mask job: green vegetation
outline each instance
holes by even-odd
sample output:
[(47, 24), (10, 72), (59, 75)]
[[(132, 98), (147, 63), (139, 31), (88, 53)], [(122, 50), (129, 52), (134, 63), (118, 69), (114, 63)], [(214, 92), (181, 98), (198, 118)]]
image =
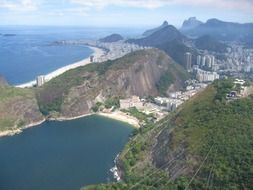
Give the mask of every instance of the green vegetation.
[(235, 90), (239, 90), (234, 88), (233, 80), (232, 79), (228, 79), (226, 80), (217, 80), (214, 82), (214, 86), (216, 90), (215, 99), (221, 101), (225, 102), (226, 96), (230, 91)]
[[(42, 87), (38, 89), (36, 94), (41, 112), (45, 115), (51, 115), (55, 112), (61, 113), (61, 109), (64, 99), (68, 94), (71, 88), (81, 85), (85, 82), (92, 82), (102, 80), (106, 72), (109, 71), (113, 72), (115, 70), (125, 69), (129, 67), (129, 65), (133, 64), (139, 57), (147, 53), (144, 51), (138, 51), (131, 54), (131, 56), (125, 56), (122, 58), (112, 61), (108, 61), (102, 64), (98, 63), (94, 63), (74, 69), (70, 70), (59, 76), (53, 79)], [(119, 104), (115, 102), (110, 102), (110, 99), (106, 104), (107, 108), (111, 104)]]
[(24, 89), (11, 87), (5, 86), (7, 87), (0, 86), (0, 102), (8, 101), (10, 99), (17, 97), (31, 97), (29, 96), (33, 95), (33, 91), (29, 89)]
[(160, 79), (156, 85), (159, 92), (162, 96), (166, 96), (167, 92), (167, 91), (169, 87), (174, 81), (173, 75), (169, 72), (167, 72), (163, 75), (162, 75)]
[(37, 90), (37, 97), (39, 105), (40, 110), (44, 115), (48, 115), (52, 112), (60, 112), (61, 110), (61, 105), (62, 105), (65, 94), (67, 94), (69, 90), (72, 86), (77, 86), (82, 84), (83, 79), (81, 75), (83, 71), (87, 67), (80, 67), (79, 69), (75, 69), (68, 71), (52, 80), (44, 85), (43, 87)]
[(118, 108), (120, 107), (120, 101), (119, 103), (120, 98), (118, 97), (110, 97), (112, 98), (108, 98), (105, 102), (104, 105), (106, 109), (115, 108), (113, 109)]
[[(225, 100), (226, 93), (233, 87), (230, 80), (216, 81), (204, 91), (183, 105), (181, 109), (154, 125), (150, 124), (145, 128), (140, 129), (126, 146), (120, 157), (119, 165), (124, 171), (124, 176), (122, 182), (95, 186), (86, 187), (89, 190), (102, 190), (106, 189), (121, 190), (127, 190), (131, 189), (138, 190), (146, 189), (153, 190), (179, 190), (183, 189), (194, 190), (199, 189), (229, 190), (233, 189), (237, 190), (242, 189), (249, 190), (253, 189), (253, 151), (252, 147), (253, 143), (253, 96), (246, 98), (230, 101)], [(174, 157), (178, 173), (176, 179), (172, 180), (171, 176), (175, 175), (175, 171), (168, 167), (158, 169), (152, 164), (159, 161), (163, 164), (171, 162), (173, 159), (172, 152), (177, 152), (183, 151), (184, 157)], [(161, 169), (168, 169), (168, 173)]]
[(121, 110), (124, 112), (128, 113), (132, 116), (136, 118), (143, 123), (147, 124), (148, 123), (153, 121), (154, 119), (154, 118), (153, 114), (149, 114), (149, 115), (144, 113), (140, 111), (135, 107), (131, 108), (127, 110)]
[(221, 42), (220, 42), (214, 38), (208, 35), (203, 35), (205, 36), (202, 36), (197, 39), (196, 38), (195, 44), (198, 49), (206, 50), (210, 51), (219, 52), (226, 52), (226, 50), (228, 47), (227, 45)]
[(97, 112), (103, 110), (103, 108), (109, 109), (113, 108), (114, 110), (120, 107), (120, 103), (119, 102), (120, 98), (118, 97), (110, 97), (112, 98), (108, 98), (104, 103), (100, 102), (98, 102), (90, 109), (94, 112)]
[[(188, 151), (194, 158), (200, 160), (196, 163), (188, 163), (197, 166), (200, 162), (206, 156), (208, 151), (211, 150), (205, 163), (196, 177), (191, 184), (191, 189), (205, 189), (207, 178), (211, 173), (213, 179), (212, 182), (212, 189), (252, 189), (253, 175), (252, 165), (253, 161), (252, 141), (253, 133), (253, 97), (237, 100), (229, 103), (224, 100), (224, 96), (232, 86), (230, 80), (225, 80), (221, 81), (217, 81), (202, 94), (186, 104), (181, 112), (176, 116), (175, 123), (178, 127), (173, 134), (173, 138), (178, 140), (174, 143), (175, 148), (184, 138), (188, 146)], [(197, 144), (201, 145), (196, 148), (196, 146), (191, 146)]]
[[(0, 131), (2, 131), (12, 129), (16, 126), (19, 128), (23, 126), (24, 126), (25, 122), (20, 116), (22, 115), (25, 110), (18, 110), (23, 108), (20, 107), (28, 102), (25, 101), (34, 99), (34, 95), (33, 90), (29, 89), (23, 89), (6, 86), (0, 86)], [(18, 102), (19, 106), (19, 107), (15, 106)]]
[(100, 108), (103, 104), (104, 103), (98, 102), (91, 108), (93, 112), (98, 112)]
[[(142, 50), (134, 52), (123, 57), (112, 61), (108, 61), (104, 63), (94, 63), (68, 71), (61, 75), (53, 79), (40, 88), (36, 88), (36, 95), (40, 110), (45, 116), (59, 115), (63, 114), (67, 115), (74, 110), (75, 113), (88, 112), (91, 104), (93, 106), (92, 110), (96, 112), (99, 108), (94, 103), (94, 97), (97, 97), (101, 92), (106, 100), (104, 104), (105, 108), (119, 107), (119, 103), (116, 97), (122, 96), (123, 97), (135, 94), (157, 94), (157, 90), (164, 95), (171, 83), (175, 83), (175, 88), (181, 88), (185, 79), (189, 77), (186, 72), (181, 66), (177, 64), (163, 52), (156, 49), (152, 49), (150, 50)], [(157, 82), (161, 76), (160, 81), (156, 84), (148, 82), (148, 80)], [(82, 106), (78, 107), (78, 102), (82, 102)], [(142, 76), (149, 79), (141, 80)], [(143, 75), (143, 71), (148, 74)], [(164, 71), (165, 75), (161, 75)]]

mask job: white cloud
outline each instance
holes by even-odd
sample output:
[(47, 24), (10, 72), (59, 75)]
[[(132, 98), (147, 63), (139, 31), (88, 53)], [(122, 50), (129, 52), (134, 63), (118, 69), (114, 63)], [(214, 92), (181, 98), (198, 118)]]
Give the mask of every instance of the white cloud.
[(0, 8), (4, 8), (9, 10), (12, 11), (36, 11), (38, 8), (38, 3), (37, 1), (29, 0), (20, 0), (13, 2), (14, 1), (4, 0), (0, 0)]
[(72, 3), (78, 4), (85, 7), (92, 8), (97, 8), (99, 9), (104, 8), (111, 5), (127, 7), (135, 7), (153, 9), (159, 8), (164, 6), (175, 5), (197, 6), (200, 7), (211, 7), (224, 9), (224, 11), (227, 9), (241, 10), (246, 11), (253, 11), (253, 4), (252, 0), (68, 0)]

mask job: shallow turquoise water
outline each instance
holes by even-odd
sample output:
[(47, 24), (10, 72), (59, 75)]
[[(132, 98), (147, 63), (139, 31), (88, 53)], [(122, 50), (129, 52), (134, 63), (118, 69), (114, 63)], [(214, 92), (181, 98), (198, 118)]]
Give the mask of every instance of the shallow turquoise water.
[(10, 137), (0, 138), (0, 190), (77, 190), (86, 185), (106, 182), (112, 180), (109, 170), (114, 165), (113, 161), (117, 154), (121, 151), (128, 140), (133, 128), (128, 124), (97, 116), (91, 116), (71, 121), (57, 122), (46, 122), (38, 126), (26, 130), (21, 134)]

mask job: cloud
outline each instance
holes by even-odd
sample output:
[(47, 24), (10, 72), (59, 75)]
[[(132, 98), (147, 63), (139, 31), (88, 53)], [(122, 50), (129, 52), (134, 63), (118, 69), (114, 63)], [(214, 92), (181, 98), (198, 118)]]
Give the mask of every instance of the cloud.
[(29, 0), (24, 0), (12, 1), (4, 0), (0, 0), (0, 8), (9, 9), (7, 10), (14, 11), (36, 11), (38, 9), (38, 5), (37, 1)]
[(224, 10), (229, 9), (239, 10), (246, 11), (253, 11), (253, 1), (251, 0), (68, 0), (72, 3), (80, 5), (85, 7), (101, 9), (111, 5), (117, 6), (130, 7), (145, 8), (150, 9), (154, 9), (166, 6), (175, 5), (195, 6), (200, 7), (210, 7), (224, 9)]

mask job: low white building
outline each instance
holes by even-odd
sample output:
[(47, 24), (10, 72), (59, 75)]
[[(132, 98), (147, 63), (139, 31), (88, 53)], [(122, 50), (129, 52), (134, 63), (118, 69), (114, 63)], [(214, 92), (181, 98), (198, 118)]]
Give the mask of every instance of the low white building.
[(167, 98), (162, 97), (159, 97), (155, 98), (156, 105), (157, 104), (164, 107), (165, 110), (170, 111), (174, 111), (177, 107), (183, 103), (183, 101), (182, 100)]
[(219, 79), (219, 74), (215, 72), (210, 72), (199, 69), (197, 69), (196, 78), (199, 82), (211, 82), (217, 79)]
[(139, 109), (143, 108), (143, 103), (138, 96), (132, 96), (132, 97), (128, 99), (124, 99), (120, 100), (120, 109), (128, 109), (133, 107), (137, 107), (135, 108)]
[(172, 98), (177, 99), (182, 93), (182, 91), (179, 91), (175, 92), (169, 93), (169, 97)]

